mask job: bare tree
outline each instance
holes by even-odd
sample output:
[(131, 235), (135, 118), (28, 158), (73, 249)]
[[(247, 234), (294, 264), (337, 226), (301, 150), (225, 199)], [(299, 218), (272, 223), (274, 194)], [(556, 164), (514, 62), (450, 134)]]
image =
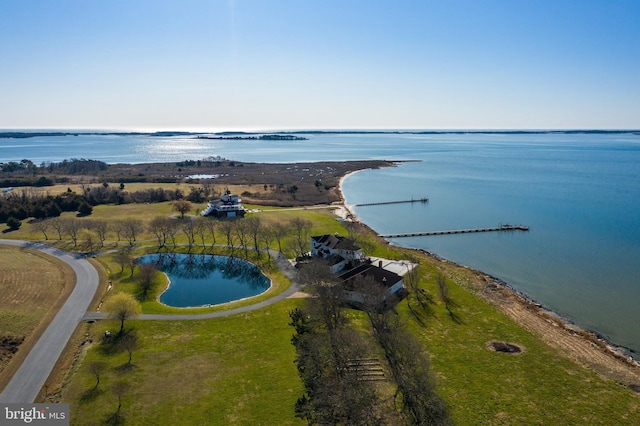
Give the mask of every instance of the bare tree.
[(271, 262), (271, 256), (270, 254), (271, 246), (274, 240), (274, 231), (273, 227), (269, 226), (268, 227), (264, 227), (260, 235), (260, 238), (265, 248), (269, 262)]
[(123, 221), (123, 230), (124, 236), (129, 243), (130, 248), (135, 244), (137, 236), (144, 230), (143, 222), (141, 220), (129, 218)]
[(260, 235), (263, 230), (263, 226), (260, 217), (253, 215), (245, 219), (247, 230), (252, 240), (254, 245), (254, 249), (258, 256), (260, 255), (260, 251), (259, 246)]
[(296, 217), (289, 222), (294, 232), (295, 238), (294, 244), (293, 246), (297, 256), (302, 256), (309, 251), (310, 245), (310, 233), (312, 226), (312, 222), (306, 219)]
[(66, 218), (62, 219), (63, 227), (64, 231), (69, 237), (72, 241), (75, 247), (77, 246), (78, 234), (82, 227), (80, 220), (73, 218)]
[(374, 336), (382, 349), (397, 387), (396, 396), (401, 401), (401, 411), (408, 424), (423, 425), (452, 425), (445, 402), (435, 391), (435, 383), (430, 371), (430, 364), (421, 344), (417, 341), (414, 335), (408, 332), (397, 316), (390, 311), (381, 313), (368, 311), (368, 315), (372, 326)]
[(199, 236), (201, 241), (201, 243), (203, 250), (204, 251), (206, 247), (206, 243), (207, 229), (206, 223), (202, 220), (198, 220), (194, 222), (194, 228), (195, 234)]
[(50, 226), (50, 222), (46, 220), (39, 220), (33, 223), (33, 227), (34, 231), (38, 232), (42, 232), (45, 238), (45, 240), (48, 240), (48, 236), (47, 233), (46, 233)]
[(420, 277), (417, 265), (404, 275), (404, 283), (409, 291), (409, 295), (407, 298), (407, 304), (410, 311), (415, 318), (421, 325), (425, 325), (426, 316), (432, 316), (434, 313), (432, 307), (434, 300), (425, 290), (419, 286)]
[(158, 243), (159, 249), (165, 246), (169, 237), (172, 232), (175, 232), (176, 225), (174, 220), (171, 220), (170, 218), (158, 216), (151, 220), (148, 225), (148, 230), (156, 236)]
[(153, 287), (155, 281), (159, 274), (157, 269), (155, 265), (150, 263), (141, 263), (138, 267), (138, 273), (136, 277), (139, 286), (143, 293), (141, 297), (146, 298), (149, 290)]
[(107, 366), (105, 362), (99, 361), (94, 361), (89, 364), (89, 372), (95, 376), (96, 380), (96, 382), (93, 388), (94, 390), (97, 389), (100, 383), (100, 379), (101, 375), (105, 370)]
[(213, 184), (213, 180), (208, 179), (203, 182), (203, 186), (204, 196), (209, 199), (214, 198), (219, 194), (219, 192)]
[(231, 252), (232, 257), (234, 252), (235, 247), (234, 246), (234, 231), (236, 222), (231, 220), (225, 220), (220, 222), (219, 228), (225, 236), (227, 241), (227, 246)]
[(125, 266), (131, 265), (133, 262), (133, 257), (130, 252), (126, 251), (121, 251), (114, 254), (114, 260), (121, 266), (121, 270), (120, 273), (122, 274), (124, 271)]
[(85, 247), (86, 251), (91, 252), (93, 251), (94, 247), (93, 237), (93, 233), (89, 230), (88, 229), (85, 233)]
[(205, 225), (211, 237), (212, 242), (211, 245), (212, 249), (215, 246), (216, 242), (216, 229), (218, 228), (218, 224), (219, 222), (211, 217), (205, 219)]
[(118, 345), (121, 349), (127, 352), (129, 356), (127, 366), (130, 366), (132, 361), (132, 353), (139, 348), (139, 340), (137, 335), (133, 331), (126, 334), (119, 340)]
[(190, 253), (192, 249), (195, 242), (195, 226), (193, 221), (190, 221), (182, 227), (182, 232), (186, 235), (188, 244), (188, 252)]
[(437, 275), (436, 280), (438, 286), (440, 297), (444, 304), (452, 320), (457, 323), (461, 322), (460, 318), (453, 310), (456, 304), (451, 297), (449, 293), (449, 288), (446, 282), (446, 277), (441, 273)]
[[(384, 410), (373, 382), (362, 380), (366, 370), (361, 359), (374, 352), (355, 329), (348, 327), (347, 317), (342, 313), (333, 314), (328, 324), (324, 315), (327, 311), (313, 307), (319, 304), (330, 304), (337, 311), (341, 310), (332, 293), (321, 293), (313, 303), (306, 303), (306, 310), (296, 309), (289, 313), (297, 333), (291, 338), (297, 353), (296, 361), (300, 375), (307, 392), (298, 400), (295, 406), (296, 416), (307, 420), (309, 424), (343, 424), (376, 425), (385, 423), (394, 424), (393, 419), (383, 419), (388, 410)], [(330, 299), (322, 301), (328, 295)], [(343, 320), (335, 321), (339, 316)]]
[(123, 233), (125, 228), (124, 221), (120, 220), (116, 220), (111, 222), (110, 226), (112, 230), (116, 233), (117, 240), (116, 244), (121, 241), (121, 237)]
[(308, 261), (301, 265), (299, 272), (299, 280), (306, 285), (314, 285), (318, 286), (323, 285), (335, 284), (337, 281), (336, 275), (333, 273), (325, 260), (319, 257), (313, 257)]
[(62, 241), (62, 235), (64, 231), (64, 222), (62, 218), (57, 217), (49, 220), (50, 224), (57, 233), (60, 241), (61, 239)]
[(130, 387), (128, 383), (120, 381), (113, 384), (112, 389), (113, 394), (117, 397), (118, 405), (116, 411), (110, 415), (107, 419), (107, 423), (111, 425), (119, 425), (124, 423), (124, 419), (121, 413), (122, 405), (122, 401), (125, 394), (129, 391)]
[(344, 300), (344, 294), (340, 286), (328, 284), (321, 284), (316, 287), (318, 295), (317, 302), (309, 308), (320, 321), (327, 330), (331, 332), (343, 326), (348, 322), (348, 318), (342, 307)]
[(245, 258), (249, 259), (248, 258), (248, 240), (249, 236), (248, 232), (248, 228), (246, 220), (244, 220), (235, 222), (235, 235), (237, 236), (239, 244), (243, 249), (245, 254)]
[(285, 238), (288, 232), (288, 228), (285, 224), (281, 223), (277, 223), (272, 226), (274, 239), (276, 240), (278, 245), (278, 249), (281, 254), (283, 253), (282, 246), (283, 239)]
[(104, 247), (104, 241), (105, 243), (107, 233), (109, 229), (109, 226), (107, 222), (102, 220), (93, 220), (88, 223), (87, 228), (91, 230), (96, 233), (100, 242), (100, 247)]

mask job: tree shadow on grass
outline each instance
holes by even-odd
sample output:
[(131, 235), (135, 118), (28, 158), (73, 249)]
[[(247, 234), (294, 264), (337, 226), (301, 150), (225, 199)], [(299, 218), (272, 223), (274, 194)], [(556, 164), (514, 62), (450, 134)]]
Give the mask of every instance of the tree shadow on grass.
[(104, 355), (112, 355), (117, 354), (123, 352), (123, 349), (121, 345), (122, 340), (126, 338), (130, 334), (136, 334), (134, 327), (129, 329), (124, 329), (122, 333), (116, 332), (117, 333), (106, 332), (102, 337), (101, 342), (99, 346), (99, 351)]
[(114, 370), (118, 373), (122, 374), (127, 373), (133, 371), (138, 368), (139, 368), (136, 364), (127, 362), (114, 368)]
[(104, 391), (95, 386), (94, 386), (81, 394), (79, 400), (81, 404), (83, 404), (91, 402), (98, 398), (100, 395), (104, 393)]
[(449, 315), (453, 322), (454, 322), (459, 325), (464, 325), (464, 323), (460, 315), (459, 315), (452, 310), (453, 309), (448, 308), (448, 311)]
[(125, 424), (126, 419), (124, 415), (118, 411), (108, 414), (105, 418), (105, 424), (112, 426), (122, 425)]

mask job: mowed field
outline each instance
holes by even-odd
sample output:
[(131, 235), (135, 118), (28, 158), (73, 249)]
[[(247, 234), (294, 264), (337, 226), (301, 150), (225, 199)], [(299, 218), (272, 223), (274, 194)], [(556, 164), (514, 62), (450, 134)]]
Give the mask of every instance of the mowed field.
[[(0, 245), (0, 338), (3, 344), (0, 348), (0, 390), (5, 386), (10, 371), (5, 371), (11, 359), (24, 356), (62, 304), (72, 289), (75, 277), (73, 271), (65, 264), (51, 257), (36, 251)], [(17, 354), (12, 353), (18, 348)]]
[[(119, 321), (107, 320), (83, 325), (71, 346), (75, 349), (67, 357), (75, 359), (73, 366), (60, 368), (60, 378), (68, 371), (66, 379), (53, 380), (46, 402), (67, 402), (71, 405), (71, 424), (104, 424), (123, 403), (120, 413), (128, 424), (225, 424), (304, 424), (294, 413), (295, 400), (304, 392), (295, 364), (296, 353), (290, 341), (294, 330), (290, 325), (289, 311), (302, 305), (304, 299), (287, 299), (256, 311), (208, 320), (165, 321), (127, 320), (124, 330), (137, 336), (137, 345), (129, 363), (127, 350), (102, 343), (105, 330), (118, 330)], [(571, 359), (566, 348), (549, 345), (546, 333), (524, 321), (515, 322), (501, 309), (514, 301), (500, 299), (488, 304), (479, 275), (470, 270), (430, 257), (423, 253), (392, 246), (361, 229), (360, 242), (370, 255), (394, 259), (407, 259), (420, 264), (418, 286), (430, 301), (427, 307), (419, 307), (413, 294), (396, 306), (396, 315), (421, 342), (430, 358), (439, 393), (447, 402), (455, 424), (638, 424), (640, 394), (633, 390), (638, 380), (614, 379)], [(337, 221), (330, 209), (301, 208), (285, 209), (255, 206), (263, 225), (286, 224), (298, 217), (312, 222), (311, 235), (348, 234), (344, 222)], [(112, 290), (98, 293), (106, 300), (118, 291), (139, 295), (135, 274), (117, 262), (111, 250), (128, 248), (127, 242), (119, 241), (112, 230), (95, 261)], [(171, 201), (157, 204), (97, 205), (89, 217), (77, 217), (77, 221), (137, 219), (147, 223), (155, 217), (176, 217)], [(142, 304), (143, 313), (169, 313), (183, 310), (159, 305), (155, 297), (164, 288), (160, 281)], [(250, 250), (249, 255), (274, 281), (274, 294), (289, 283), (264, 257), (258, 258)], [(155, 236), (146, 228), (134, 244), (132, 256), (158, 250)], [(5, 237), (41, 240), (45, 237), (26, 221), (18, 231), (8, 232)], [(80, 250), (86, 235), (80, 235), (77, 249), (64, 233), (60, 240), (55, 232), (49, 236), (49, 243), (69, 251)], [(511, 342), (523, 348), (522, 353), (508, 354), (488, 350), (489, 341)], [(452, 313), (439, 298), (437, 275), (445, 275)], [(350, 310), (348, 314), (365, 335), (372, 333), (362, 312)], [(286, 257), (293, 257), (292, 244), (294, 228), (282, 243)], [(204, 245), (197, 242), (192, 252), (210, 252), (213, 241), (209, 237)], [(186, 236), (179, 231), (175, 251), (186, 251)], [(226, 239), (221, 229), (216, 231), (217, 250), (224, 250)], [(244, 301), (222, 307), (200, 309), (217, 310), (251, 302)], [(75, 213), (65, 213), (62, 217), (75, 218)], [(236, 255), (243, 254), (236, 244)]]

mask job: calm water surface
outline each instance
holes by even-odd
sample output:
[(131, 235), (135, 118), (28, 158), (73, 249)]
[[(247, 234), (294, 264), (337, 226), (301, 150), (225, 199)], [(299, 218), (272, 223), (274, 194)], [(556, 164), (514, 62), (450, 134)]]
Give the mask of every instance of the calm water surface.
[(37, 163), (72, 158), (91, 158), (111, 163), (171, 161), (219, 156), (240, 161), (277, 162), (378, 159), (420, 160), (401, 164), (397, 167), (359, 172), (346, 179), (343, 189), (348, 204), (429, 197), (429, 204), (356, 207), (355, 212), (363, 221), (380, 233), (392, 233), (494, 226), (504, 223), (529, 225), (531, 232), (469, 234), (395, 239), (392, 243), (427, 250), (454, 261), (479, 269), (504, 280), (523, 293), (584, 327), (598, 331), (618, 344), (640, 351), (640, 218), (640, 135), (554, 134), (382, 135), (336, 134), (332, 135), (309, 135), (307, 141), (257, 141), (199, 140), (186, 137), (79, 136), (0, 140), (0, 161), (19, 161), (25, 157)]
[(224, 256), (167, 253), (169, 254), (155, 254), (145, 255), (140, 258), (141, 263), (153, 263), (167, 275), (170, 281), (170, 285), (160, 296), (160, 302), (170, 306), (179, 307), (191, 307), (220, 304), (261, 294), (269, 288), (270, 280), (262, 273), (258, 267), (241, 259)]

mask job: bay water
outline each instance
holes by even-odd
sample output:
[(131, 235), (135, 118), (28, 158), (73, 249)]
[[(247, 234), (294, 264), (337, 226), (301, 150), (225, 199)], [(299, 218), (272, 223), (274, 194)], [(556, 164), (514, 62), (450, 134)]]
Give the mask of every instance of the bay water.
[(360, 171), (344, 180), (343, 191), (348, 205), (429, 197), (429, 203), (399, 204), (353, 207), (354, 212), (362, 221), (381, 234), (489, 227), (505, 224), (520, 224), (530, 226), (530, 232), (518, 231), (403, 238), (391, 239), (394, 244), (426, 250), (458, 263), (478, 269), (503, 280), (522, 293), (582, 327), (596, 331), (615, 343), (640, 353), (640, 134), (555, 133), (385, 134), (306, 134), (309, 140), (292, 141), (230, 140), (196, 139), (189, 136), (162, 137), (137, 135), (90, 135), (37, 137), (25, 139), (0, 139), (0, 162), (29, 159), (35, 163), (75, 158), (95, 159), (111, 163), (137, 163), (192, 160), (215, 156), (246, 162), (285, 162), (358, 160), (369, 159), (412, 160), (390, 168)]

